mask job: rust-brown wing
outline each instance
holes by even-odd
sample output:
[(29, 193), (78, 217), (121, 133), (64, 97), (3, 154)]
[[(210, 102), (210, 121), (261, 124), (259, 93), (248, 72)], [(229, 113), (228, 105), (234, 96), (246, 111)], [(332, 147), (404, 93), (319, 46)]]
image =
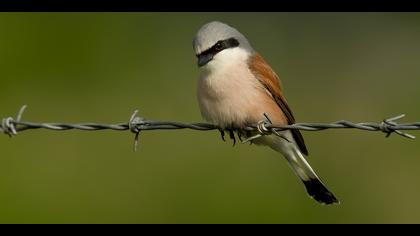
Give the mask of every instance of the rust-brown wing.
[[(256, 53), (251, 57), (250, 62), (250, 69), (251, 71), (259, 81), (268, 91), (272, 96), (275, 101), (281, 109), (286, 117), (289, 125), (290, 124), (296, 123), (292, 112), (286, 101), (284, 96), (283, 96), (279, 81), (279, 77), (277, 75), (267, 63), (260, 55)], [(299, 130), (291, 130), (293, 136), (298, 146), (303, 154), (308, 155), (308, 151), (305, 144), (303, 137)]]

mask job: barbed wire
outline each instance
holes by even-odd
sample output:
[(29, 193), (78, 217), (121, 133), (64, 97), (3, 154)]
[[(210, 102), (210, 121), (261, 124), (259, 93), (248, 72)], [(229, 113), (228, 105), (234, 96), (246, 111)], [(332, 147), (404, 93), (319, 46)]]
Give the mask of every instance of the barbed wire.
[[(113, 130), (122, 131), (129, 130), (135, 134), (135, 139), (134, 150), (137, 150), (139, 134), (141, 131), (152, 130), (192, 129), (201, 131), (220, 130), (224, 141), (224, 130), (220, 127), (207, 123), (185, 123), (173, 121), (158, 121), (148, 120), (137, 116), (137, 110), (132, 114), (128, 122), (115, 124), (81, 123), (76, 124), (66, 123), (37, 123), (22, 120), (22, 116), (27, 105), (23, 105), (15, 118), (9, 117), (2, 119), (2, 123), (0, 128), (0, 132), (8, 135), (12, 137), (23, 131), (33, 129), (45, 129), (59, 131), (71, 130), (71, 129), (91, 131), (102, 130)], [(264, 113), (264, 118), (256, 124), (246, 127), (240, 130), (247, 132), (254, 132), (252, 137), (242, 140), (239, 133), (238, 136), (242, 143), (251, 142), (255, 139), (264, 135), (268, 135), (273, 134), (285, 138), (279, 131), (294, 129), (308, 131), (319, 131), (327, 129), (356, 129), (368, 131), (380, 131), (386, 133), (386, 137), (393, 133), (395, 133), (406, 138), (415, 139), (415, 136), (401, 131), (404, 130), (420, 130), (420, 122), (397, 124), (396, 121), (404, 117), (404, 114), (384, 120), (380, 123), (368, 122), (356, 123), (344, 120), (337, 121), (332, 123), (297, 123), (289, 125), (273, 125), (268, 115)], [(232, 139), (236, 142), (233, 130), (228, 130)]]

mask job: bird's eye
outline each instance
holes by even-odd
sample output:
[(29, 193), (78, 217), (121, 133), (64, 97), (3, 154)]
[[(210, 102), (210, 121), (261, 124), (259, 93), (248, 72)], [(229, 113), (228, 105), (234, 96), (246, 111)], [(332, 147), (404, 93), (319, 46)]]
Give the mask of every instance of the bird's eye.
[(217, 42), (219, 43), (216, 43), (214, 47), (216, 51), (220, 51), (224, 49), (223, 44), (221, 42)]

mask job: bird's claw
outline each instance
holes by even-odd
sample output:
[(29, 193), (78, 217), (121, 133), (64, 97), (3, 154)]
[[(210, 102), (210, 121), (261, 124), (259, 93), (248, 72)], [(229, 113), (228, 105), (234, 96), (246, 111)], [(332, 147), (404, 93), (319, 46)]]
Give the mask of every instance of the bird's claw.
[(229, 136), (231, 140), (232, 138), (233, 142), (233, 146), (235, 146), (236, 142), (236, 139), (234, 134), (234, 130), (232, 129), (227, 130), (229, 131)]
[(238, 131), (237, 130), (237, 135), (240, 141), (242, 142), (243, 141), (242, 137), (242, 133)]
[(222, 140), (225, 142), (226, 142), (225, 137), (225, 133), (223, 129), (219, 129), (219, 131), (221, 135)]

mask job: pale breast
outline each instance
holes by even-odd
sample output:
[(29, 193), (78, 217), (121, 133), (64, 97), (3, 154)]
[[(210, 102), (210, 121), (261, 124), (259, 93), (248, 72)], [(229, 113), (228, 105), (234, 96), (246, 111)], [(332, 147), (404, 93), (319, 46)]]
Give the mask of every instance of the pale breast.
[(233, 56), (232, 53), (228, 55), (222, 55), (223, 59), (213, 61), (207, 65), (202, 69), (198, 83), (197, 94), (198, 101), (202, 116), (207, 120), (224, 128), (231, 127), (242, 127), (250, 123), (255, 123), (264, 118), (263, 113), (275, 109), (278, 114), (278, 107), (266, 91), (250, 71), (248, 66), (246, 60), (237, 60), (238, 57), (248, 55), (237, 55), (241, 53), (237, 51), (235, 60), (229, 60), (229, 56)]

